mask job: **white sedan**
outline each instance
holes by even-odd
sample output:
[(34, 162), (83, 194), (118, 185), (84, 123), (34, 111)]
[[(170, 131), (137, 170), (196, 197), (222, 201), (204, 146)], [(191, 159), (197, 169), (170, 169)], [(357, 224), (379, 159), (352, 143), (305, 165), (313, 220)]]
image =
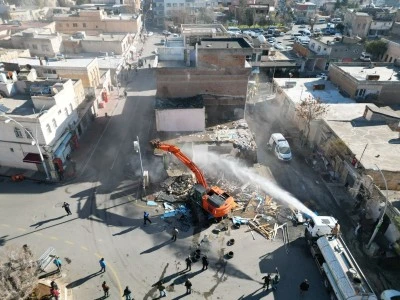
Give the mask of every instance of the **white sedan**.
[(150, 31), (150, 32), (147, 33), (147, 36), (151, 37), (149, 36), (153, 36), (154, 33)]

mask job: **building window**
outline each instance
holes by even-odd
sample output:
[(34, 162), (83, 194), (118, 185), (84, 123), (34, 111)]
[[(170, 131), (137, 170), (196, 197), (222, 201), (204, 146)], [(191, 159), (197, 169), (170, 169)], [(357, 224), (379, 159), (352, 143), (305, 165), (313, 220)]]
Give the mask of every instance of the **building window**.
[(366, 28), (366, 24), (363, 24), (362, 30), (363, 29), (364, 30)]
[(32, 48), (35, 50), (39, 49), (37, 48), (39, 47), (35, 44), (32, 44)]
[(321, 50), (321, 46), (318, 46), (317, 51), (319, 52)]
[(11, 150), (9, 151), (14, 152), (14, 149), (12, 148), (9, 149)]
[(59, 110), (58, 112), (59, 116), (61, 114), (61, 110)]
[(86, 27), (86, 23), (84, 23), (82, 24), (85, 29)]
[(180, 6), (183, 7), (184, 5), (184, 3), (180, 3)]
[(167, 3), (167, 7), (171, 7), (171, 3)]
[(52, 132), (51, 128), (49, 124), (47, 124), (46, 127), (48, 133), (52, 133)]
[(69, 115), (68, 109), (66, 107), (65, 110), (65, 114), (67, 118)]
[(389, 62), (390, 64), (392, 61), (393, 57), (390, 57)]
[(52, 119), (52, 123), (55, 130), (57, 127), (57, 123), (55, 119)]
[(357, 25), (357, 29), (360, 29), (361, 25), (359, 22)]
[(50, 52), (50, 50), (48, 46), (49, 45), (41, 45), (42, 51), (46, 52)]
[(315, 43), (312, 43), (311, 45), (311, 49), (314, 49), (315, 47)]
[(32, 139), (33, 138), (33, 134), (31, 130), (27, 128), (25, 128), (26, 136), (28, 138)]
[(19, 128), (15, 127), (14, 130), (15, 136), (18, 138), (23, 138), (23, 136), (21, 130)]
[(177, 7), (177, 3), (173, 3), (173, 7)]
[(77, 23), (73, 23), (73, 27), (75, 28), (78, 27)]
[(70, 110), (71, 114), (73, 110), (73, 107), (71, 103), (69, 104)]

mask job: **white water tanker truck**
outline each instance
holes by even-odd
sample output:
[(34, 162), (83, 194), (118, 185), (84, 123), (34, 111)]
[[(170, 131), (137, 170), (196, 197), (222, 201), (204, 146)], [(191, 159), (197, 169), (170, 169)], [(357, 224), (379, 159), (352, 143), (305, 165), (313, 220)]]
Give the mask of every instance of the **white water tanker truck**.
[(378, 299), (351, 253), (341, 238), (333, 236), (331, 232), (337, 222), (335, 218), (328, 216), (313, 216), (306, 225), (305, 233), (305, 237), (310, 248), (313, 257), (320, 271), (324, 278), (324, 284), (332, 300), (376, 300)]

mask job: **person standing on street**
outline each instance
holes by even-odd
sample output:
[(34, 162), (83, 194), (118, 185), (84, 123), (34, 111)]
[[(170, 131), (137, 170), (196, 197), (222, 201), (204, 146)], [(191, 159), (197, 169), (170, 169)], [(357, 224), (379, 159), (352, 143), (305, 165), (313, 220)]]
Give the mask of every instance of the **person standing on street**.
[(174, 226), (172, 233), (172, 239), (170, 240), (176, 241), (178, 233), (179, 233), (179, 230), (175, 227)]
[(149, 213), (145, 211), (144, 214), (144, 224), (145, 226), (147, 221), (151, 224), (152, 223), (150, 219), (149, 218)]
[(106, 272), (106, 263), (104, 259), (105, 258), (101, 258), (101, 260), (99, 262), (101, 268), (100, 272)]
[(167, 295), (165, 286), (161, 283), (163, 282), (161, 281), (158, 286), (158, 289), (160, 293), (160, 297), (159, 295), (160, 299), (162, 297), (166, 297)]
[(277, 290), (277, 286), (280, 280), (280, 274), (277, 266), (276, 268), (276, 273), (274, 277), (272, 279), (272, 288), (273, 290)]
[(187, 257), (185, 261), (186, 263), (186, 269), (184, 270), (188, 270), (191, 271), (191, 266), (192, 262), (190, 258), (191, 257)]
[(205, 254), (202, 258), (202, 263), (203, 265), (202, 270), (204, 270), (208, 269), (208, 263), (209, 265), (208, 259), (206, 255)]
[(271, 277), (269, 273), (261, 279), (265, 280), (264, 281), (263, 288), (267, 288), (265, 289), (269, 290), (269, 286), (271, 281)]
[(65, 202), (64, 201), (62, 208), (64, 208), (67, 213), (67, 215), (72, 215), (70, 208), (70, 207), (69, 203)]
[(102, 285), (102, 286), (104, 293), (104, 297), (109, 297), (109, 287), (106, 283), (106, 281), (104, 281)]
[(309, 289), (310, 286), (308, 280), (306, 279), (300, 284), (299, 289), (300, 287), (300, 295), (304, 295)]
[(192, 291), (192, 284), (188, 278), (185, 283), (185, 286), (187, 290), (186, 289), (186, 294), (190, 294)]
[(62, 263), (59, 257), (56, 257), (53, 261), (53, 262), (56, 266), (59, 271), (61, 271)]
[(124, 296), (126, 300), (131, 300), (131, 293), (132, 293), (128, 286), (127, 285), (122, 296), (123, 298)]
[(52, 289), (54, 289), (58, 290), (58, 286), (54, 280), (52, 281), (51, 281), (50, 285)]

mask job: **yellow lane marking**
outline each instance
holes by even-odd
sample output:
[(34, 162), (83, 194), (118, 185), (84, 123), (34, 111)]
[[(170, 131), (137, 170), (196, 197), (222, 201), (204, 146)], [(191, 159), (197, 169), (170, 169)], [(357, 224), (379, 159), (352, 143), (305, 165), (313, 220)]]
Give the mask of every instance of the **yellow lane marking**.
[(87, 251), (88, 251), (88, 248), (87, 248), (83, 246), (81, 246), (81, 249)]
[(33, 233), (34, 235), (43, 236), (43, 234), (39, 232), (35, 232)]
[(21, 228), (17, 228), (17, 230), (25, 232), (26, 230), (27, 229)]
[(109, 266), (110, 270), (111, 270), (116, 281), (121, 295), (123, 292), (123, 290), (120, 282), (119, 277), (118, 277), (116, 272), (112, 266)]
[(58, 240), (58, 238), (54, 236), (50, 236), (49, 238), (53, 240)]
[(70, 241), (67, 240), (63, 241), (67, 244), (74, 245), (74, 243)]
[(10, 225), (5, 224), (1, 224), (1, 226), (8, 227), (9, 229)]

